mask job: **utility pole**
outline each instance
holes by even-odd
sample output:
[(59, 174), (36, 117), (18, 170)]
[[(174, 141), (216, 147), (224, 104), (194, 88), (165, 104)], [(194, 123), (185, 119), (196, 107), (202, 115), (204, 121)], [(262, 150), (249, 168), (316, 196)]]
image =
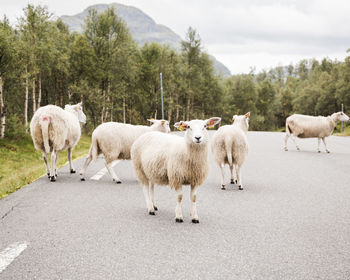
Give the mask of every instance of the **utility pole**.
[(160, 73), (160, 78), (161, 94), (161, 105), (162, 115), (162, 119), (164, 119), (164, 105), (163, 96), (163, 92), (162, 77), (162, 73)]
[[(341, 121), (341, 133), (343, 133), (343, 121)], [(341, 111), (342, 113), (344, 109), (343, 106), (343, 102), (341, 105)]]

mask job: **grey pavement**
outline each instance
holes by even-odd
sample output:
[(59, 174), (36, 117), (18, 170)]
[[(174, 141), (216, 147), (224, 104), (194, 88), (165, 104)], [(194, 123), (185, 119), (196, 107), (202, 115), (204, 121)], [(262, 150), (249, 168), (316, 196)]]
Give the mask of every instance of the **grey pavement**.
[[(147, 214), (142, 190), (133, 173), (131, 161), (122, 161), (114, 168), (123, 183), (115, 184), (107, 174), (98, 181), (89, 180), (81, 182), (78, 174), (69, 174), (67, 166), (59, 170), (58, 180), (52, 183), (43, 177), (0, 201), (0, 252), (14, 242), (28, 242), (28, 247), (0, 275), (0, 280), (11, 279), (343, 279), (350, 279), (350, 138), (333, 136), (327, 139), (331, 154), (317, 153), (317, 139), (299, 139), (301, 151), (297, 151), (290, 141), (288, 153), (283, 150), (284, 133), (249, 132), (250, 153), (242, 171), (244, 190), (239, 192), (237, 185), (228, 184), (225, 191), (220, 189), (220, 170), (210, 156), (211, 170), (207, 179), (197, 193), (197, 206), (200, 224), (191, 224), (190, 213), (189, 187), (184, 187), (183, 211), (184, 224), (175, 223), (176, 192), (167, 187), (155, 186), (155, 198), (159, 210), (154, 217)], [(104, 167), (100, 159), (89, 166), (86, 177), (89, 178)], [(75, 162), (78, 171), (82, 165), (84, 158)], [(227, 166), (227, 183), (229, 183), (229, 171)]]

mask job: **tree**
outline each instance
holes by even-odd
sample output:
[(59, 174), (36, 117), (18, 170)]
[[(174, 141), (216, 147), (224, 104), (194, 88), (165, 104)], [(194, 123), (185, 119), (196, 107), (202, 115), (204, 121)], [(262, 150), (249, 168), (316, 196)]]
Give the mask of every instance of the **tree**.
[(8, 18), (4, 17), (3, 21), (0, 21), (0, 126), (0, 138), (4, 138), (5, 134), (6, 120), (6, 110), (4, 94), (3, 89), (4, 89), (3, 85), (5, 81), (5, 77), (7, 73), (14, 69), (11, 69), (13, 65), (15, 52), (13, 42), (14, 44), (14, 36), (13, 31), (9, 25)]

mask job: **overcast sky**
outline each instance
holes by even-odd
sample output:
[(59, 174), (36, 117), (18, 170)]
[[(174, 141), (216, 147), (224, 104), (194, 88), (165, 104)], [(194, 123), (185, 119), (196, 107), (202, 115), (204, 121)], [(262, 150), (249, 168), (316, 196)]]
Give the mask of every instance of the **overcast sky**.
[(28, 3), (46, 5), (56, 16), (77, 14), (90, 5), (101, 3), (110, 3), (117, 2), (122, 4), (131, 5), (141, 9), (158, 23), (166, 25), (183, 38), (189, 26), (194, 27), (201, 36), (204, 50), (213, 55), (230, 69), (233, 74), (249, 72), (252, 66), (259, 70), (297, 62), (302, 59), (330, 57), (328, 58), (342, 60), (347, 56), (346, 50), (350, 48), (350, 0), (344, 0), (214, 0), (121, 0), (117, 1), (81, 0), (77, 1), (69, 0), (0, 0), (0, 15), (6, 14), (10, 19), (11, 23), (15, 23), (17, 18), (23, 14), (22, 10)]

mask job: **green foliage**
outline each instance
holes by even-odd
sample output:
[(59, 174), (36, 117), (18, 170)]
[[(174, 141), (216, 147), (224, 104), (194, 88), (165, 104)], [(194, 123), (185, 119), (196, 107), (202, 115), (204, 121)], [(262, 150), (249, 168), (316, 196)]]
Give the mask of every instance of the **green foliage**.
[(10, 115), (7, 120), (7, 129), (5, 135), (7, 138), (12, 139), (20, 139), (25, 137), (25, 130), (21, 120), (16, 114), (12, 114), (14, 115)]

